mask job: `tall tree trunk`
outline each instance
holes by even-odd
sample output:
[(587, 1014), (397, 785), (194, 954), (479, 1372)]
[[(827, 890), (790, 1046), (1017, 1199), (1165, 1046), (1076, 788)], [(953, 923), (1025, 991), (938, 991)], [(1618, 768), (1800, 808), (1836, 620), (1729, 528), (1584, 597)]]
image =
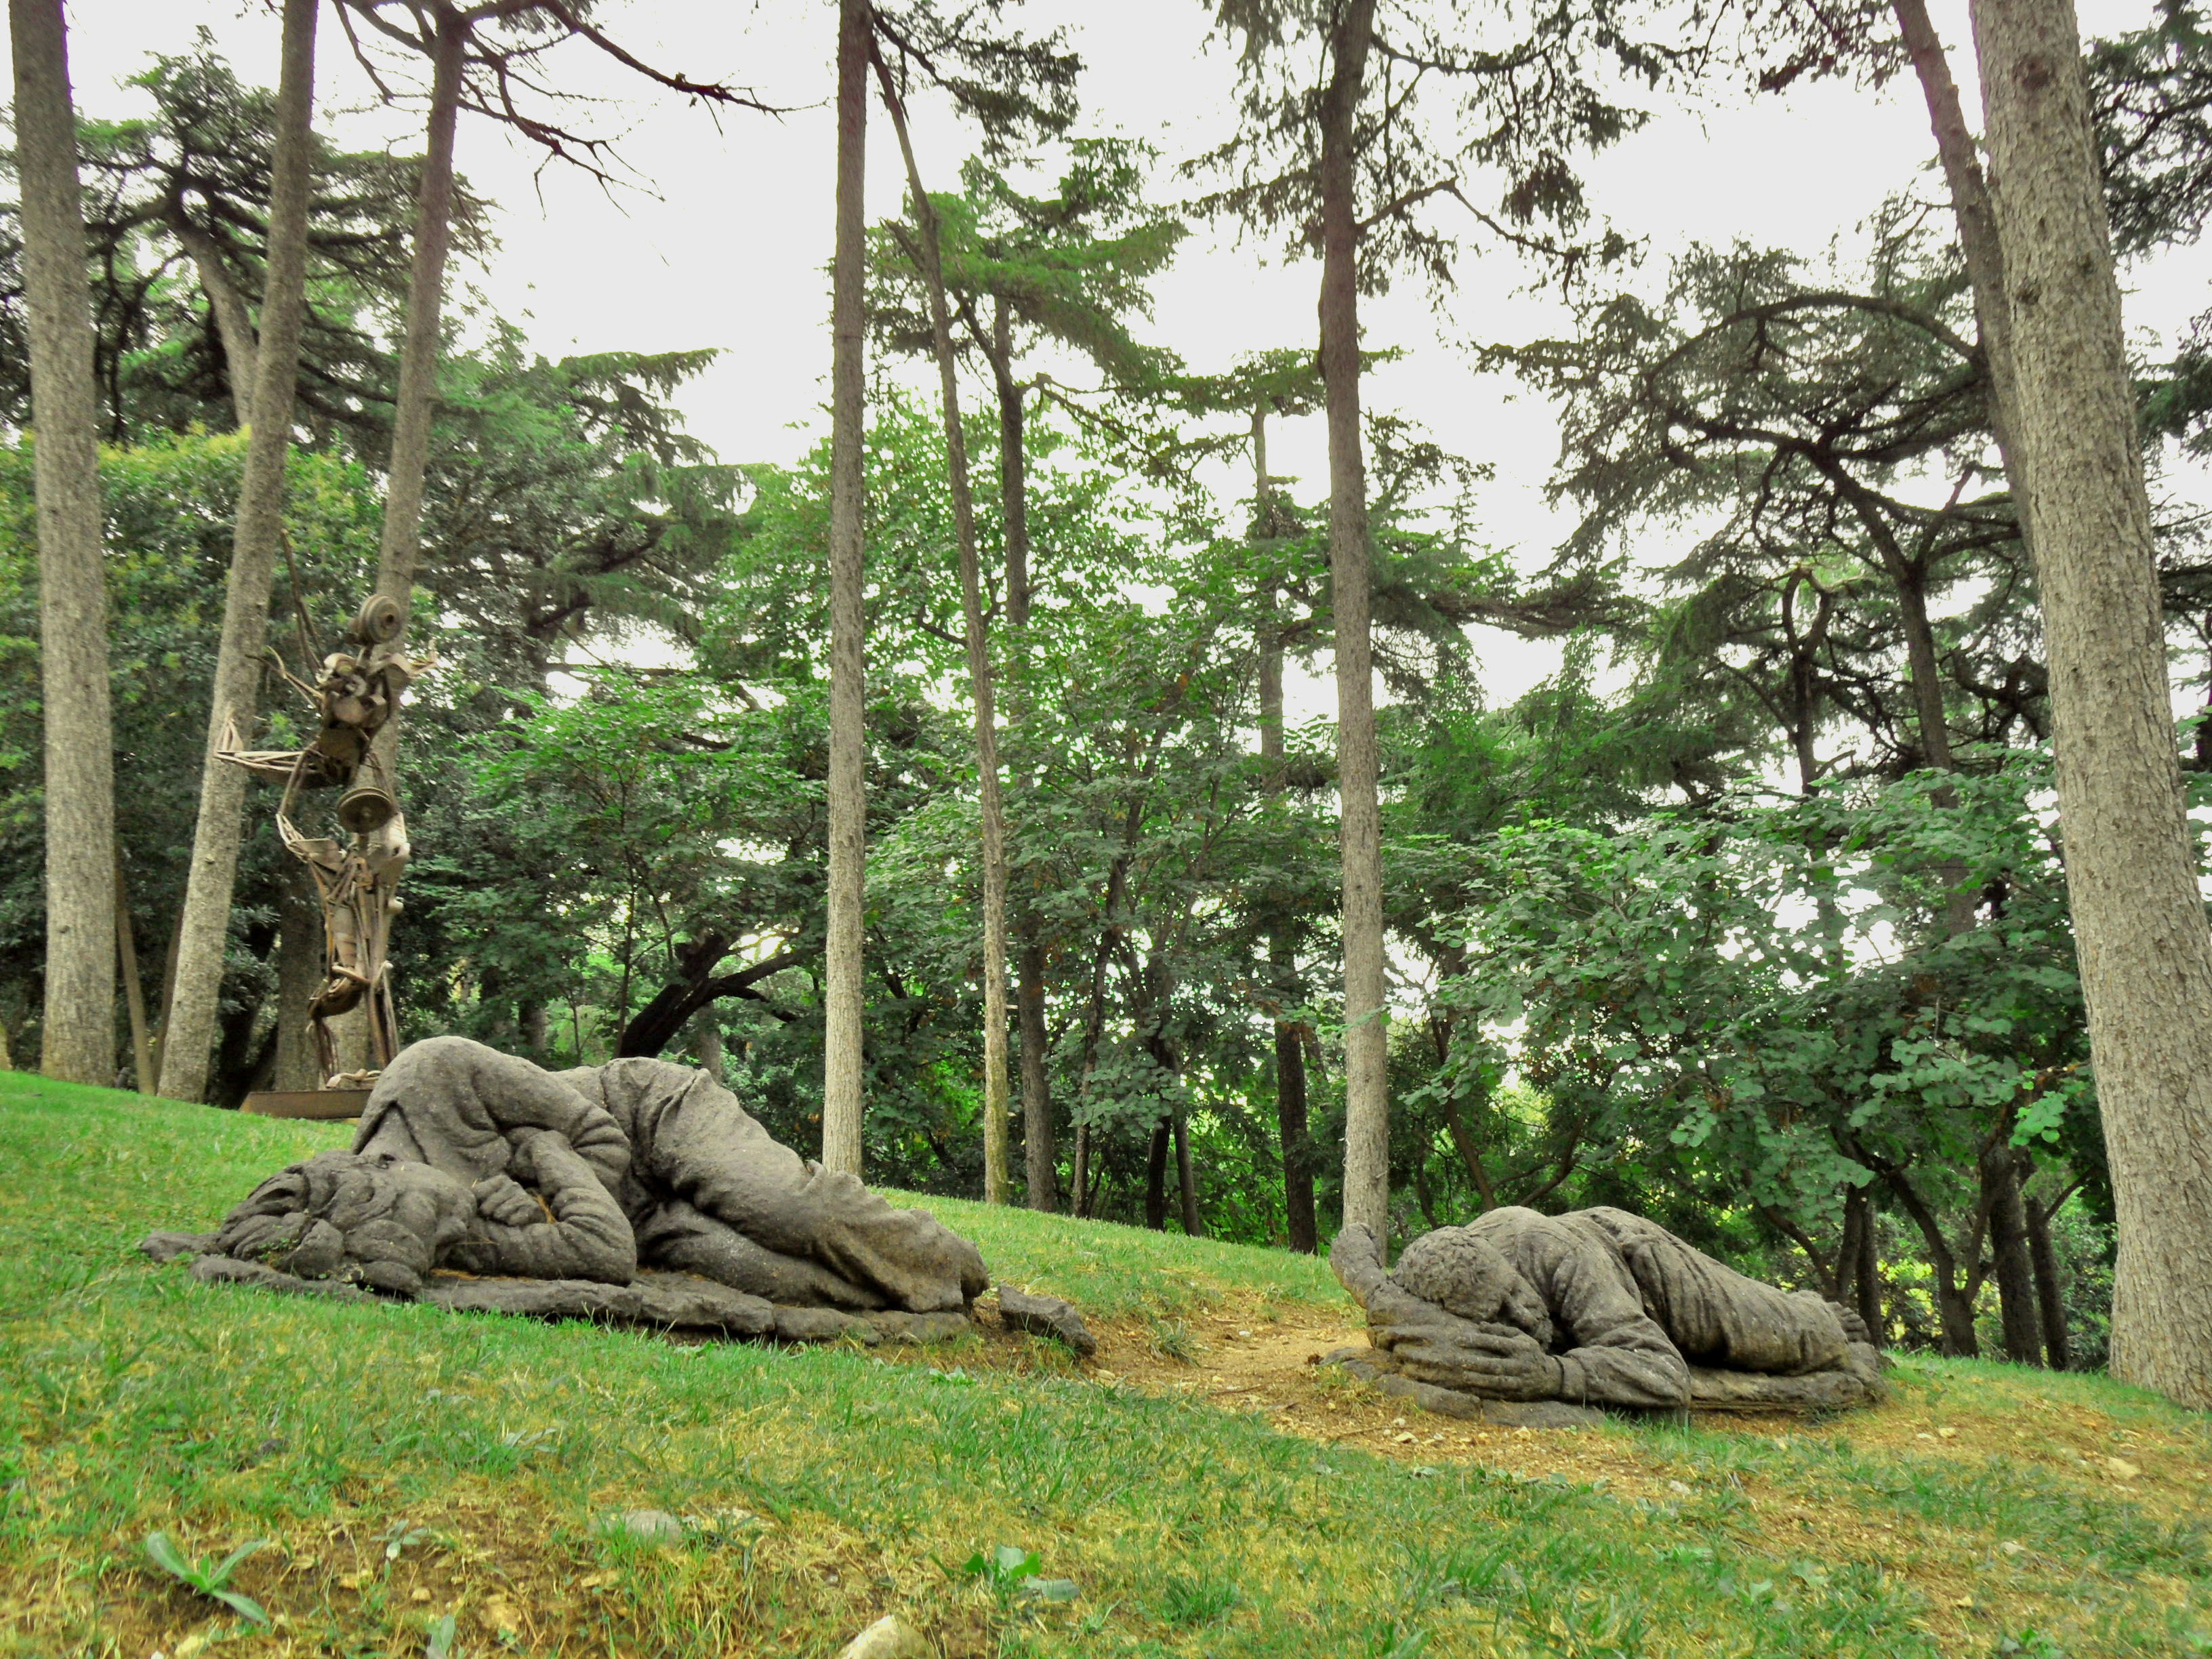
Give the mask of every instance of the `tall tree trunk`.
[[(1016, 1006), (1028, 1207), (1045, 1212), (1056, 1209), (1056, 1153), (1047, 1062), (1045, 953), (1033, 897), (1034, 882), (1026, 881), (1013, 913), (1017, 972)], [(1005, 547), (1006, 606), (1012, 653), (1018, 661), (1024, 652), (1031, 598), (1030, 545), (1027, 518), (1024, 392), (1012, 376), (1009, 313), (1001, 301), (994, 311), (991, 357), (1000, 416), (1001, 496)], [(1007, 704), (1009, 733), (1018, 731), (1027, 714), (1018, 690), (1010, 688)], [(1030, 786), (1028, 771), (1017, 769), (1016, 787), (1025, 797)]]
[(273, 1086), (279, 1091), (308, 1091), (319, 1088), (324, 1081), (309, 1018), (311, 1005), (323, 981), (325, 967), (325, 924), (320, 903), (305, 866), (289, 859), (279, 877), (277, 1020), (278, 1033)]
[(1948, 188), (1974, 301), (1978, 334), (1990, 387), (1991, 425), (2025, 543), (2030, 532), (2026, 506), (2026, 478), (2016, 438), (2019, 420), (2002, 252), (1990, 194), (1948, 60), (1923, 0), (1892, 0), (1893, 10), (1922, 88)]
[(149, 1017), (137, 959), (134, 925), (129, 905), (126, 882), (118, 846), (114, 876), (115, 927), (118, 961), (129, 1023), (135, 1086), (142, 1095), (155, 1095), (157, 1091)]
[(257, 377), (258, 343), (246, 303), (228, 270), (218, 245), (179, 210), (170, 225), (184, 251), (191, 258), (222, 345), (227, 364), (227, 376), (235, 422), (241, 430), (252, 425), (252, 404)]
[(841, 0), (838, 50), (836, 244), (833, 270), (832, 457), (830, 568), (831, 629), (828, 887), (824, 969), (825, 1029), (823, 1164), (826, 1170), (863, 1173), (864, 1053), (863, 926), (866, 838), (864, 586), (865, 480), (864, 452), (865, 149), (872, 16), (868, 0)]
[(1374, 0), (1345, 0), (1328, 41), (1332, 76), (1322, 101), (1320, 182), (1323, 266), (1320, 305), (1322, 368), (1326, 383), (1331, 499), (1329, 537), (1337, 690), (1345, 1003), (1346, 1108), (1344, 1222), (1366, 1224), (1387, 1245), (1389, 1228), (1389, 1122), (1386, 973), (1381, 884), (1378, 763), (1373, 707), (1370, 618), (1370, 552), (1359, 403), (1354, 125), (1372, 37)]
[[(395, 398), (395, 413), (375, 591), (398, 604), (404, 638), (419, 559), (421, 519), (442, 327), (442, 306), (453, 207), (454, 141), (469, 23), (459, 15), (441, 7), (433, 59), (433, 78), (423, 161), (418, 180), (414, 241)], [(374, 755), (394, 781), (400, 712), (395, 709), (375, 737)]]
[(171, 1099), (198, 1101), (206, 1094), (238, 860), (243, 836), (247, 773), (217, 758), (228, 737), (248, 739), (254, 728), (274, 573), (280, 542), (304, 300), (308, 202), (313, 159), (313, 85), (317, 0), (285, 0), (271, 179), (266, 288), (255, 352), (251, 428), (234, 521), (232, 554), (204, 757), (200, 796), (185, 891), (176, 984), (165, 1024), (161, 1092)]
[(2022, 447), (2031, 482), (2027, 504), (2045, 612), (2061, 833), (2119, 1231), (2112, 1327), (2111, 1373), (2192, 1406), (2212, 1406), (2212, 950), (2182, 798), (2150, 517), (2078, 30), (2069, 0), (1974, 0), (1972, 9), (1993, 167)]
[[(1281, 1012), (1299, 998), (1294, 930), (1289, 917), (1278, 914), (1270, 923), (1268, 939), (1271, 989), (1279, 1006), (1273, 1024), (1278, 1127), (1283, 1165), (1287, 1243), (1294, 1251), (1313, 1255), (1318, 1249), (1306, 1072), (1300, 1030)], [(1277, 619), (1278, 593), (1272, 577), (1267, 580), (1257, 641), (1259, 693), (1258, 722), (1265, 790), (1272, 796), (1280, 796), (1286, 787), (1282, 638)], [(1271, 489), (1267, 464), (1266, 410), (1255, 409), (1252, 425), (1255, 491), (1255, 539), (1266, 539), (1271, 525)]]
[(1146, 1221), (1147, 1227), (1157, 1231), (1165, 1231), (1166, 1213), (1165, 1182), (1171, 1132), (1169, 1118), (1162, 1116), (1155, 1125), (1149, 1145), (1146, 1198)]
[(40, 1071), (55, 1079), (103, 1085), (113, 1082), (116, 967), (112, 739), (91, 319), (62, 0), (9, 0), (25, 283), (31, 352), (43, 716), (46, 930)]
[(1880, 1295), (1879, 1248), (1875, 1212), (1870, 1192), (1864, 1187), (1850, 1188), (1845, 1195), (1845, 1239), (1841, 1271), (1848, 1286), (1847, 1304), (1855, 1307), (1879, 1345), (1884, 1330)]
[(1187, 1237), (1196, 1237), (1203, 1236), (1199, 1211), (1195, 1176), (1186, 1115), (1178, 1111), (1173, 1117), (1172, 1128), (1177, 1170), (1181, 1220)]
[(927, 287), (939, 373), (954, 515), (968, 665), (975, 712), (982, 848), (985, 1155), (983, 1202), (996, 1205), (1006, 1201), (1009, 1158), (1005, 822), (998, 757), (993, 678), (981, 597), (979, 558), (950, 319), (942, 278), (936, 212), (922, 186), (901, 101), (879, 57), (874, 65), (904, 161), (917, 228), (915, 262)]
[(2061, 1276), (2050, 1224), (2058, 1206), (2064, 1202), (2064, 1196), (2048, 1209), (2031, 1197), (2025, 1203), (2030, 1257), (2034, 1278), (2047, 1365), (2054, 1370), (2068, 1370), (2071, 1366), (2070, 1343)]
[(2008, 1359), (2015, 1364), (2040, 1365), (2043, 1356), (2042, 1334), (2036, 1304), (2027, 1218), (2022, 1197), (2018, 1159), (2008, 1143), (1987, 1148), (1980, 1158), (1979, 1175), (1990, 1214), (1994, 1276), (1998, 1288), (2002, 1338)]

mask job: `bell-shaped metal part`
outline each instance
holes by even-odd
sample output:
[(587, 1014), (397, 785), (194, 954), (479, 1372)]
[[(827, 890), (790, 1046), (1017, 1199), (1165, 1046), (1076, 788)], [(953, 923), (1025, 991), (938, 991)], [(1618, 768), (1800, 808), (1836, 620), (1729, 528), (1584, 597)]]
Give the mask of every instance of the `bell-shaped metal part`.
[(338, 801), (337, 811), (340, 822), (349, 832), (359, 835), (371, 834), (386, 824), (398, 809), (395, 798), (377, 782), (362, 782), (347, 791)]

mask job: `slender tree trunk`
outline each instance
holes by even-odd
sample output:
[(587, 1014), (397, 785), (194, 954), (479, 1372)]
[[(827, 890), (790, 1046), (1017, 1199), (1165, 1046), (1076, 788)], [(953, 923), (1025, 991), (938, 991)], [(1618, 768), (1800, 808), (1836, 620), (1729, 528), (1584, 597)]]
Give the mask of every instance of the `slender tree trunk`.
[(309, 1018), (311, 1005), (325, 976), (325, 925), (321, 907), (306, 868), (289, 859), (279, 878), (277, 1021), (278, 1034), (273, 1086), (279, 1091), (308, 1091), (319, 1088), (323, 1082)]
[(252, 422), (234, 527), (233, 550), (204, 756), (200, 796), (185, 898), (176, 987), (166, 1021), (161, 1092), (171, 1099), (197, 1101), (205, 1097), (239, 854), (243, 836), (247, 773), (217, 758), (228, 736), (249, 738), (254, 728), (274, 571), (280, 543), (304, 298), (308, 200), (313, 164), (313, 85), (317, 0), (285, 0), (272, 170), (266, 288), (255, 352)]
[(1856, 1273), (1857, 1310), (1878, 1346), (1886, 1346), (1887, 1325), (1882, 1305), (1878, 1216), (1869, 1194), (1865, 1195), (1866, 1224), (1859, 1238), (1859, 1254)]
[(1985, 1151), (1981, 1158), (1979, 1174), (1990, 1213), (1994, 1275), (1997, 1284), (2002, 1336), (2007, 1358), (2016, 1364), (2040, 1365), (2043, 1356), (2042, 1335), (2037, 1310), (2027, 1219), (2022, 1196), (2017, 1158), (2009, 1144), (1999, 1144)]
[(1005, 819), (998, 757), (993, 675), (981, 597), (979, 558), (950, 319), (942, 279), (936, 215), (921, 181), (902, 106), (886, 69), (878, 58), (875, 67), (905, 164), (918, 231), (917, 263), (928, 294), (947, 444), (950, 489), (953, 504), (968, 663), (975, 719), (982, 851), (985, 1139), (984, 1203), (1006, 1202), (1009, 1158)]
[[(1013, 915), (1017, 968), (1016, 1004), (1027, 1197), (1030, 1208), (1047, 1212), (1056, 1209), (1056, 1151), (1048, 1083), (1044, 948), (1032, 895), (1035, 883), (1026, 880)], [(1000, 417), (1001, 494), (1006, 559), (1006, 605), (1011, 652), (1018, 661), (1024, 653), (1030, 610), (1030, 543), (1027, 520), (1024, 390), (1012, 379), (1009, 313), (1002, 301), (993, 312), (992, 361)], [(1009, 739), (1028, 716), (1019, 692), (1010, 686), (1007, 704)], [(1030, 786), (1030, 773), (1018, 765), (1015, 787), (1026, 797)]]
[(866, 835), (864, 589), (865, 480), (864, 457), (865, 144), (872, 22), (868, 0), (842, 0), (838, 51), (836, 221), (833, 283), (832, 447), (830, 568), (831, 629), (828, 903), (824, 969), (825, 1033), (823, 1163), (826, 1169), (859, 1175), (863, 1171), (864, 1049), (863, 924)]
[(2196, 1407), (2212, 1406), (2212, 948), (2182, 796), (2150, 517), (2078, 30), (2069, 0), (1975, 0), (1971, 9), (1981, 68), (2023, 449), (2032, 484), (2027, 501), (2045, 619), (2061, 833), (2119, 1233), (2112, 1330), (2112, 1374)]
[(697, 1028), (695, 1042), (695, 1054), (698, 1066), (717, 1082), (724, 1081), (725, 1053), (722, 1033), (719, 1024), (711, 1016), (702, 1019)]
[(1186, 1236), (1193, 1237), (1203, 1237), (1199, 1209), (1195, 1176), (1186, 1115), (1178, 1112), (1173, 1116), (1172, 1126), (1178, 1180), (1181, 1219)]
[(46, 929), (40, 1070), (50, 1078), (104, 1085), (113, 1081), (116, 965), (112, 738), (91, 328), (74, 120), (62, 0), (9, 0), (24, 270), (31, 353), (43, 715)]
[(133, 921), (130, 910), (125, 878), (118, 846), (114, 883), (116, 941), (131, 1036), (135, 1085), (142, 1096), (157, 1093), (149, 1017), (139, 970)]
[(1169, 1119), (1164, 1115), (1156, 1124), (1151, 1138), (1148, 1154), (1146, 1203), (1146, 1226), (1155, 1231), (1165, 1231), (1166, 1212), (1165, 1183), (1171, 1131)]
[(2026, 477), (2017, 442), (2019, 421), (2002, 252), (1990, 194), (1948, 60), (1923, 0), (1892, 0), (1893, 9), (1922, 88), (1948, 188), (1974, 301), (1978, 333), (1990, 387), (1991, 424), (2025, 544), (2030, 532), (2026, 506)]
[[(1278, 1126), (1283, 1166), (1287, 1242), (1292, 1250), (1313, 1255), (1318, 1249), (1307, 1080), (1301, 1034), (1297, 1023), (1282, 1018), (1282, 1011), (1299, 999), (1294, 929), (1288, 917), (1279, 914), (1272, 920), (1268, 937), (1270, 976), (1279, 1007), (1273, 1024)], [(1266, 791), (1279, 797), (1286, 788), (1282, 638), (1277, 620), (1278, 594), (1272, 577), (1264, 589), (1258, 641), (1259, 734)], [(1252, 417), (1255, 497), (1255, 539), (1265, 539), (1270, 526), (1271, 501), (1265, 409), (1257, 409)]]
[(2029, 1248), (2048, 1368), (2064, 1371), (2071, 1366), (2070, 1343), (2060, 1272), (2050, 1224), (2057, 1206), (2048, 1210), (2032, 1198), (2025, 1204)]
[[(398, 604), (404, 638), (419, 561), (421, 520), (442, 328), (442, 309), (453, 204), (454, 140), (469, 25), (460, 15), (441, 8), (433, 58), (433, 78), (423, 161), (418, 181), (415, 229), (375, 591)], [(395, 709), (377, 734), (374, 750), (387, 777), (396, 781), (400, 711)]]
[(1330, 550), (1339, 716), (1338, 744), (1344, 953), (1346, 1109), (1344, 1222), (1366, 1224), (1387, 1244), (1389, 1228), (1389, 1122), (1386, 973), (1381, 884), (1378, 762), (1373, 708), (1370, 619), (1370, 554), (1359, 402), (1354, 127), (1372, 35), (1374, 0), (1346, 0), (1329, 40), (1332, 78), (1322, 100), (1320, 182), (1324, 267), (1320, 304), (1322, 368), (1325, 380), (1331, 484)]

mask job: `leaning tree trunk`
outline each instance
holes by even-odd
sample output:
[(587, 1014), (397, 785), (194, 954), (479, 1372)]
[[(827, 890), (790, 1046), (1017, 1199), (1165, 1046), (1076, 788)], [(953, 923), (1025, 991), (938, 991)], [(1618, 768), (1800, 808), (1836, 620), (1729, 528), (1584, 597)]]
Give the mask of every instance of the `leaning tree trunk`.
[[(1015, 906), (1016, 1011), (1028, 1207), (1047, 1212), (1056, 1210), (1056, 1157), (1047, 1063), (1045, 954), (1037, 912), (1030, 899), (1035, 884), (1026, 883), (1029, 890)], [(1002, 300), (994, 313), (991, 356), (1000, 416), (1001, 496), (1005, 550), (1006, 609), (1012, 652), (1018, 661), (1023, 654), (1030, 611), (1030, 541), (1027, 516), (1024, 392), (1012, 376), (1009, 314)], [(1026, 714), (1017, 690), (1009, 690), (1009, 728), (1018, 732)], [(1029, 787), (1027, 769), (1017, 768), (1018, 790)]]
[(46, 934), (40, 1071), (55, 1079), (103, 1085), (114, 1080), (116, 951), (112, 738), (91, 326), (73, 112), (62, 0), (9, 0), (16, 143), (31, 356), (43, 714)]
[(865, 769), (864, 455), (865, 143), (872, 21), (868, 0), (842, 0), (839, 31), (835, 252), (833, 268), (832, 448), (830, 574), (831, 626), (830, 720), (828, 789), (828, 886), (824, 968), (825, 1025), (823, 1164), (825, 1169), (860, 1176), (863, 1170), (863, 921), (866, 815)]
[(2045, 619), (2060, 829), (2118, 1226), (2110, 1363), (2112, 1375), (2197, 1407), (2212, 1406), (2212, 946), (2182, 796), (2149, 509), (2078, 31), (2070, 0), (1975, 0), (1972, 6), (2004, 264), (2021, 444), (2032, 483), (2027, 504)]
[(942, 275), (936, 214), (923, 189), (901, 104), (887, 69), (878, 57), (875, 68), (904, 161), (918, 230), (915, 262), (927, 293), (939, 380), (953, 508), (967, 658), (975, 720), (982, 860), (984, 1035), (984, 1203), (1006, 1202), (1009, 1162), (1005, 824), (998, 757), (993, 678), (981, 599), (977, 541), (958, 396), (956, 360)]
[(2050, 1224), (2058, 1207), (2064, 1202), (2064, 1194), (2048, 1209), (2032, 1197), (2026, 1201), (2030, 1254), (2048, 1367), (2062, 1372), (2071, 1368), (2070, 1344), (2062, 1279)]
[(273, 156), (266, 282), (259, 334), (254, 350), (251, 430), (234, 526), (233, 550), (204, 755), (201, 790), (185, 896), (175, 988), (164, 1024), (161, 1093), (173, 1099), (197, 1101), (205, 1097), (244, 818), (247, 773), (217, 758), (228, 742), (249, 738), (254, 727), (274, 572), (280, 542), (304, 297), (308, 202), (313, 165), (313, 85), (317, 0), (285, 0)]
[[(1287, 1241), (1292, 1250), (1313, 1255), (1318, 1249), (1306, 1073), (1300, 1027), (1283, 1017), (1284, 1008), (1298, 996), (1295, 939), (1290, 918), (1279, 912), (1271, 923), (1268, 937), (1271, 989), (1279, 1006), (1273, 1023), (1279, 1132), (1282, 1158)], [(1272, 796), (1280, 796), (1285, 788), (1282, 637), (1276, 618), (1277, 591), (1272, 574), (1266, 580), (1258, 641), (1259, 728), (1264, 789)], [(1255, 530), (1261, 539), (1270, 529), (1271, 495), (1267, 464), (1265, 408), (1255, 410), (1252, 424), (1255, 490)]]
[(1389, 1199), (1388, 1042), (1376, 740), (1372, 699), (1370, 606), (1370, 551), (1359, 410), (1359, 365), (1357, 306), (1354, 122), (1372, 36), (1374, 0), (1348, 0), (1329, 45), (1333, 74), (1322, 103), (1320, 186), (1324, 266), (1320, 303), (1322, 367), (1326, 384), (1331, 500), (1329, 538), (1339, 711), (1338, 742), (1345, 999), (1346, 1121), (1343, 1220), (1364, 1224), (1387, 1243)]

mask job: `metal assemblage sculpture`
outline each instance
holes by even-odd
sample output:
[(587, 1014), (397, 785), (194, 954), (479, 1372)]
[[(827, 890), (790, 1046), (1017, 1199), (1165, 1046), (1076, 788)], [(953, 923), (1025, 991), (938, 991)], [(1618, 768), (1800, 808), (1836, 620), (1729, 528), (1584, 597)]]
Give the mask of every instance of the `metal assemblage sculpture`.
[[(218, 757), (285, 789), (276, 814), (284, 848), (306, 865), (316, 889), (325, 920), (325, 977), (308, 1013), (325, 1090), (368, 1088), (398, 1050), (398, 1026), (386, 967), (392, 924), (402, 908), (398, 890), (411, 853), (394, 779), (374, 740), (397, 712), (406, 690), (435, 659), (407, 656), (396, 642), (404, 617), (396, 600), (374, 594), (362, 605), (346, 632), (347, 647), (324, 657), (319, 682), (310, 686), (277, 665), (319, 714), (320, 729), (307, 747), (295, 750), (244, 750), (233, 727)], [(329, 1021), (365, 1003), (371, 1067), (342, 1074)], [(344, 837), (307, 836), (290, 816), (301, 791), (340, 790), (334, 813)]]

